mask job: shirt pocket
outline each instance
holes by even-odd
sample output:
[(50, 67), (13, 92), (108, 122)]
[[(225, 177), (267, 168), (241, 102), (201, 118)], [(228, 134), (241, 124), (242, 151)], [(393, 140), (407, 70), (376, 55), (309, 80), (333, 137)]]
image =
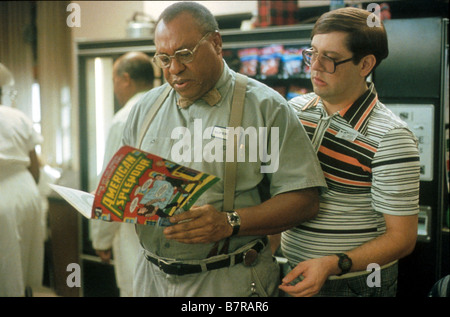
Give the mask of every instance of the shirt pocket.
[(174, 140), (168, 137), (163, 137), (152, 135), (146, 135), (143, 140), (142, 144), (141, 149), (152, 154), (159, 156), (165, 159), (172, 160), (171, 155), (171, 150), (174, 144)]

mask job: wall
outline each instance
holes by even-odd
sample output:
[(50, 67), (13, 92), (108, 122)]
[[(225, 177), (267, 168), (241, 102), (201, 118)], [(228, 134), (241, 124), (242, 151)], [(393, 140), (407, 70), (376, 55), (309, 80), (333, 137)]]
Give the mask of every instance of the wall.
[[(80, 5), (81, 13), (81, 27), (73, 28), (73, 35), (75, 39), (97, 40), (102, 39), (117, 39), (126, 37), (126, 32), (127, 24), (135, 12), (143, 12), (156, 20), (162, 11), (168, 6), (178, 1), (71, 1)], [(226, 0), (228, 1), (196, 1), (206, 6), (215, 16), (248, 13), (256, 13), (258, 8), (258, 1), (253, 0), (237, 1)], [(298, 0), (298, 5), (300, 9), (309, 7), (326, 6), (330, 6), (330, 0)], [(376, 2), (375, 0), (344, 0), (345, 4), (354, 5), (363, 3)], [(393, 2), (398, 0), (387, 0), (383, 2)]]
[(143, 10), (143, 1), (72, 1), (80, 6), (81, 27), (76, 27), (72, 28), (73, 38), (78, 39), (84, 39), (95, 40), (100, 39), (125, 38), (127, 21), (133, 16), (134, 12), (138, 12)]
[[(165, 8), (176, 1), (71, 1), (80, 5), (81, 27), (76, 27), (72, 29), (74, 39), (94, 40), (105, 39), (120, 39), (126, 37), (127, 22), (131, 19), (135, 12), (143, 12), (150, 16), (155, 20)], [(257, 10), (257, 1), (196, 1), (206, 6), (214, 15), (225, 15), (241, 13), (251, 13)]]

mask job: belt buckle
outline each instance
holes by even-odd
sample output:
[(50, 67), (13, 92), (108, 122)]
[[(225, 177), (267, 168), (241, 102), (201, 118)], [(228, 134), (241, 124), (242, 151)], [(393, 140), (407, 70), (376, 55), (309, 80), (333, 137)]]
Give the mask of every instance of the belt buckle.
[(167, 266), (169, 265), (169, 263), (159, 258), (157, 258), (158, 267), (162, 270), (163, 264)]
[(245, 266), (251, 266), (255, 265), (258, 256), (258, 252), (254, 249), (250, 249), (244, 253), (243, 258), (243, 262)]

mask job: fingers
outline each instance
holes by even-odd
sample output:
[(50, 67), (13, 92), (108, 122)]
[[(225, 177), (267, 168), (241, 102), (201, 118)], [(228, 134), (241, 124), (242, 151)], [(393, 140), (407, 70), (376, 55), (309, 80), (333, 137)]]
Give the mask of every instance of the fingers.
[(206, 243), (210, 242), (209, 235), (205, 234), (203, 229), (191, 229), (183, 230), (178, 232), (165, 229), (164, 233), (165, 233), (167, 239), (176, 240), (177, 242), (189, 244), (193, 244)]
[(100, 257), (101, 261), (101, 262), (106, 263), (110, 263), (111, 257), (111, 250), (96, 250), (96, 254)]
[(196, 207), (194, 206), (189, 210), (180, 214), (175, 215), (170, 218), (170, 222), (174, 224), (186, 222), (190, 221), (193, 219), (200, 217), (201, 213), (201, 209), (200, 212), (198, 209), (202, 207)]
[(208, 243), (217, 241), (223, 238), (226, 231), (224, 227), (227, 223), (225, 214), (217, 211), (213, 206), (209, 205), (198, 207), (194, 207), (187, 211), (181, 214), (173, 216), (170, 220), (174, 225), (164, 229), (164, 233), (167, 239), (171, 239), (183, 243)]
[(303, 272), (300, 266), (298, 265), (288, 273), (286, 275), (282, 280), (283, 285), (291, 284), (296, 278), (300, 276)]
[(310, 269), (306, 262), (301, 262), (287, 274), (282, 280), (282, 285), (279, 286), (279, 289), (288, 294), (295, 297), (310, 297), (316, 294), (320, 289), (320, 287), (318, 288), (314, 274), (311, 274)]
[[(293, 281), (288, 284), (283, 284), (279, 286), (279, 289), (287, 293), (292, 296), (297, 297), (310, 297), (316, 294), (317, 292), (315, 289), (314, 284), (307, 278), (295, 278)], [(284, 283), (284, 278), (283, 281)]]

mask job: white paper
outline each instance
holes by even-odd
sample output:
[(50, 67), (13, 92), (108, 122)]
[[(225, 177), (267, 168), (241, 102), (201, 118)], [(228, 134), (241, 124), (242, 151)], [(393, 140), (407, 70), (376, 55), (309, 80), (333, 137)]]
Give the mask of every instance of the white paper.
[(70, 188), (58, 185), (52, 184), (47, 184), (67, 201), (79, 212), (85, 217), (92, 220), (92, 208), (94, 200), (94, 195), (83, 191)]

